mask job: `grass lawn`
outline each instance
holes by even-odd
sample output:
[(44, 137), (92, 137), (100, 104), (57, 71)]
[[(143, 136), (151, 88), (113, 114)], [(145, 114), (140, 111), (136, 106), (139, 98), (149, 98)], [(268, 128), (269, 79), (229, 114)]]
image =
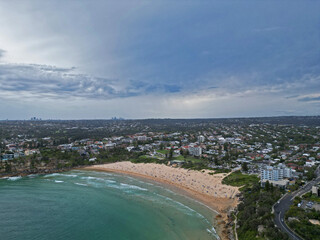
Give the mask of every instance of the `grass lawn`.
[(181, 155), (176, 157), (172, 158), (175, 160), (185, 160), (183, 156)]
[(170, 152), (167, 150), (157, 150), (155, 151), (162, 154), (166, 154)]
[(243, 174), (239, 171), (237, 171), (232, 173), (223, 179), (222, 183), (228, 185), (234, 186), (238, 186), (238, 187), (246, 185), (250, 185), (254, 183), (259, 181), (259, 179), (257, 176), (253, 175), (249, 175)]
[(203, 161), (204, 160), (200, 159), (188, 156), (186, 159), (186, 161), (190, 161), (194, 163), (198, 163)]
[(201, 159), (195, 158), (191, 156), (187, 156), (185, 159), (184, 156), (180, 155), (181, 156), (174, 157), (173, 160), (191, 161), (193, 163), (199, 163), (204, 161)]
[(232, 170), (226, 169), (214, 169), (214, 172), (210, 175), (215, 174), (224, 173), (228, 173)]
[(160, 159), (158, 160), (164, 159), (158, 156), (152, 156), (146, 155), (142, 155), (138, 157), (141, 159)]

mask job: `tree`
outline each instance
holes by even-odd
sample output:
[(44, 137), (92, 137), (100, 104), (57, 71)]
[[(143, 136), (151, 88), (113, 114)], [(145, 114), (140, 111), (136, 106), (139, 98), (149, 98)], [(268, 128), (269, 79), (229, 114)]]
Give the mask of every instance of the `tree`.
[(245, 162), (243, 162), (242, 165), (242, 171), (247, 172), (248, 170), (248, 164)]
[(12, 169), (11, 165), (6, 162), (5, 163), (5, 172), (9, 173), (13, 170)]
[(180, 150), (180, 154), (183, 155), (184, 155), (184, 152), (182, 148)]
[(266, 181), (265, 186), (265, 190), (268, 191), (270, 190), (270, 185), (269, 181)]
[(173, 148), (171, 148), (169, 152), (169, 159), (171, 160), (173, 157)]
[(163, 150), (164, 148), (164, 144), (162, 142), (159, 147), (160, 150)]

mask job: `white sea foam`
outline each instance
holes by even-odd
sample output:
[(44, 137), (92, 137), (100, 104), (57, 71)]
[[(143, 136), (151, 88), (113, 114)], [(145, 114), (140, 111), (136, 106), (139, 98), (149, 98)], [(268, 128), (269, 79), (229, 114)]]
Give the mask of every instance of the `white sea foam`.
[(124, 176), (127, 178), (133, 180), (138, 180), (134, 178), (127, 175)]
[(43, 177), (50, 177), (59, 176), (62, 174), (58, 173), (51, 173), (53, 174), (48, 174)]
[(90, 176), (86, 177), (81, 177), (81, 179), (92, 180), (101, 180), (99, 181), (104, 180), (106, 179), (95, 177)]
[(183, 197), (184, 198), (188, 199), (201, 205), (205, 207), (218, 214), (220, 213), (216, 210), (201, 202), (195, 199), (182, 194), (177, 193), (170, 190), (166, 188), (159, 185), (155, 185), (158, 187), (168, 192), (169, 192), (174, 195)]
[(160, 194), (155, 193), (158, 197), (162, 198), (168, 202), (166, 203), (171, 203), (173, 205), (179, 206), (180, 208), (181, 209), (188, 210), (184, 212), (188, 215), (195, 215), (203, 220), (208, 224), (210, 224), (210, 223), (203, 215), (191, 208), (182, 203), (171, 198), (166, 196), (164, 196)]
[(81, 179), (90, 180), (94, 180), (102, 182), (102, 181), (108, 183), (116, 183), (116, 181), (108, 179), (101, 178), (97, 177), (87, 176), (89, 177), (81, 177)]
[(79, 175), (71, 174), (67, 174), (55, 173), (51, 173), (53, 174), (48, 174), (43, 177), (53, 177), (57, 176), (72, 177), (76, 177)]
[(29, 178), (33, 178), (38, 176), (38, 174), (32, 174), (28, 175)]
[(153, 186), (154, 184), (147, 182), (142, 181), (135, 179), (135, 182), (139, 182), (139, 183)]
[(74, 183), (77, 185), (84, 186), (89, 186), (87, 184), (79, 183)]
[(187, 196), (183, 196), (186, 198), (191, 200), (192, 201), (204, 206), (214, 212), (218, 214), (219, 214), (219, 212), (210, 207), (203, 203), (199, 201), (194, 199)]
[(125, 184), (126, 183), (121, 183), (119, 184), (125, 188), (132, 189), (134, 189), (144, 191), (149, 191), (147, 189), (139, 187), (140, 186)]
[(60, 180), (55, 180), (56, 183), (60, 183), (65, 182)]
[(220, 238), (216, 232), (216, 231), (213, 227), (210, 229), (206, 229), (208, 233), (209, 233), (215, 237), (219, 240)]
[(21, 176), (18, 176), (14, 177), (9, 177), (8, 180), (13, 181), (14, 181), (18, 180), (22, 178)]
[(100, 175), (114, 176), (115, 175), (111, 173), (101, 172), (94, 172), (97, 173)]
[(74, 171), (78, 171), (80, 175), (81, 174), (90, 174), (101, 175), (110, 176), (114, 176), (114, 174), (112, 173), (103, 172), (93, 171), (84, 171), (86, 172), (79, 170), (72, 170)]
[(79, 175), (69, 174), (61, 174), (62, 176), (71, 177), (77, 177)]
[(106, 178), (105, 182), (110, 183), (116, 183), (116, 181), (107, 179)]

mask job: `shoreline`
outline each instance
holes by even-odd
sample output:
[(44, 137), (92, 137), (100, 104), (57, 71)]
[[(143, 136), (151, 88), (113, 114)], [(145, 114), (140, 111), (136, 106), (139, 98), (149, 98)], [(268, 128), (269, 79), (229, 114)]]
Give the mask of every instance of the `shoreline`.
[[(155, 176), (151, 176), (147, 174), (140, 174), (142, 173), (126, 170), (116, 169), (112, 168), (116, 163), (110, 163), (112, 164), (107, 164), (88, 166), (75, 168), (81, 170), (88, 170), (106, 172), (112, 172), (150, 180), (163, 184), (167, 185), (169, 187), (173, 187), (182, 192), (181, 194), (203, 205), (212, 211), (216, 216), (212, 221), (218, 235), (222, 240), (229, 239), (229, 232), (233, 230), (230, 229), (228, 216), (228, 212), (236, 206), (238, 205), (238, 199), (236, 198), (216, 197), (208, 195), (184, 185), (159, 177)], [(162, 167), (169, 168), (172, 170), (179, 170), (162, 164)], [(147, 164), (141, 164), (140, 166), (146, 167), (146, 165)], [(147, 167), (154, 167), (152, 164)], [(189, 172), (189, 171), (184, 169), (181, 171), (185, 171)], [(140, 164), (134, 164), (136, 167)], [(204, 176), (208, 177), (210, 174)], [(121, 162), (124, 163), (129, 163), (127, 162)], [(202, 174), (208, 174), (206, 173), (201, 173)], [(197, 171), (198, 175), (200, 173)]]
[[(13, 177), (20, 176), (22, 177), (27, 176), (33, 174), (37, 174), (42, 175), (54, 173), (65, 172), (70, 171), (76, 168), (69, 168), (65, 168), (57, 169), (51, 168), (53, 169), (39, 169), (27, 170), (19, 171), (8, 173), (0, 173), (0, 178)], [(84, 167), (88, 167), (86, 166), (82, 166)], [(82, 167), (78, 167), (78, 168), (82, 168)]]

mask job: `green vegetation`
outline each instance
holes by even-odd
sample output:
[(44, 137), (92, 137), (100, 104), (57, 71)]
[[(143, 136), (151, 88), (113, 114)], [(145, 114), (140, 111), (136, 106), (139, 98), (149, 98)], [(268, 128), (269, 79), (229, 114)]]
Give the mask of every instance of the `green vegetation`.
[(304, 200), (316, 202), (320, 203), (320, 197), (319, 197), (315, 195), (311, 193), (313, 192), (309, 192), (305, 194), (301, 197), (304, 199)]
[(242, 171), (247, 172), (248, 170), (248, 165), (245, 161), (243, 164), (242, 162)]
[(195, 163), (193, 164), (201, 163), (208, 164), (208, 161), (203, 159), (197, 158), (190, 156), (187, 157), (183, 160), (190, 162)]
[(184, 156), (180, 155), (178, 156), (173, 158), (174, 160), (178, 160), (182, 161), (185, 160)]
[(136, 158), (129, 160), (133, 163), (166, 163), (162, 160), (160, 160), (156, 158), (152, 158), (140, 157), (138, 158)]
[(11, 165), (6, 162), (5, 165), (5, 171), (6, 173), (10, 173), (12, 170)]
[(237, 171), (232, 173), (223, 179), (222, 183), (228, 185), (240, 187), (241, 186), (245, 186), (247, 187), (255, 183), (259, 182), (259, 178), (255, 175), (249, 175), (243, 174), (239, 171)]
[[(293, 205), (290, 208), (285, 217), (286, 217), (288, 226), (298, 234), (306, 240), (319, 240), (320, 238), (320, 226), (318, 225), (313, 224), (308, 220), (312, 219), (316, 220), (320, 220), (320, 212), (313, 209), (303, 209), (297, 206), (300, 201), (301, 203), (301, 198), (296, 198)], [(289, 217), (294, 218), (289, 221), (288, 220)]]
[(307, 180), (309, 181), (316, 177), (315, 170), (316, 172), (317, 166), (314, 166), (306, 169), (308, 171), (306, 175), (307, 176)]
[[(42, 149), (41, 152), (41, 156), (40, 158), (42, 162), (45, 162), (49, 164), (54, 162), (59, 161), (59, 167), (56, 168), (70, 167), (73, 167), (83, 165), (88, 165), (89, 163), (87, 158), (81, 157), (79, 153), (72, 151), (65, 151), (63, 152), (59, 150), (55, 149)], [(31, 157), (31, 162), (33, 166), (37, 165), (38, 162), (39, 165), (39, 159), (36, 163), (35, 159), (32, 159), (34, 156)]]
[(222, 169), (214, 168), (213, 170), (215, 171), (211, 173), (209, 173), (210, 175), (222, 173), (228, 173), (232, 171), (229, 169)]
[[(278, 188), (274, 188), (271, 184), (267, 189), (262, 189), (260, 186), (258, 177), (251, 175), (247, 175), (243, 174), (239, 171), (237, 171), (224, 178), (222, 183), (234, 186), (244, 186), (240, 189), (243, 196), (243, 200), (238, 207), (237, 219), (238, 225), (237, 232), (239, 240), (260, 240), (264, 239), (275, 240), (285, 240), (289, 238), (286, 235), (282, 233), (274, 226), (273, 217), (274, 217), (271, 211), (273, 205), (281, 196), (281, 192)], [(262, 231), (258, 231), (258, 226), (262, 226)]]
[(157, 152), (165, 155), (169, 153), (169, 151), (167, 150), (157, 150)]
[(133, 163), (150, 163), (167, 164), (167, 161), (165, 160), (160, 159), (155, 157), (151, 157), (147, 155), (141, 155), (138, 157), (134, 157), (129, 160)]
[(181, 166), (186, 169), (196, 170), (200, 171), (198, 170), (208, 169), (213, 170), (212, 168), (208, 167), (208, 162), (206, 161), (197, 161), (187, 160), (186, 163), (185, 163)]

